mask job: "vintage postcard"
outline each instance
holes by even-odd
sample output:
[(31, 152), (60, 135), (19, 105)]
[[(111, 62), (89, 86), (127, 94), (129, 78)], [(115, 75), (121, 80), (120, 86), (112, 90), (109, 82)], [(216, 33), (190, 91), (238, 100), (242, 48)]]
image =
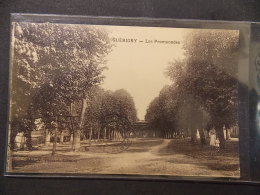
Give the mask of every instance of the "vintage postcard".
[(79, 24), (12, 21), (10, 97), (9, 132), (9, 143), (6, 168), (8, 173), (25, 174), (29, 173), (87, 175), (92, 174), (196, 176), (240, 178), (238, 110), (238, 82), (239, 30), (219, 29), (204, 29), (134, 26)]

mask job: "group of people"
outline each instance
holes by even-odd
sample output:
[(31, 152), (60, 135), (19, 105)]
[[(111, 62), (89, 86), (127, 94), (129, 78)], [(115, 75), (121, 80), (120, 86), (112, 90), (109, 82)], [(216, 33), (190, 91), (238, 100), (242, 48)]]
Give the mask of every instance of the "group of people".
[[(220, 143), (219, 138), (217, 137), (215, 129), (211, 129), (209, 132), (210, 141), (210, 145), (211, 147), (217, 149), (215, 150), (219, 151)], [(225, 140), (229, 140), (230, 138), (230, 132), (224, 127), (223, 126), (223, 131)]]

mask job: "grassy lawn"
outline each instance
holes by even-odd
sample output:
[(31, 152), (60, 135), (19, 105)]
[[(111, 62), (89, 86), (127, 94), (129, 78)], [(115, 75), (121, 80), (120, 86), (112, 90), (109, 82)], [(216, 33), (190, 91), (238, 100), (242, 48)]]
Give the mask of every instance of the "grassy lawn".
[(201, 164), (206, 166), (210, 169), (212, 170), (233, 171), (235, 175), (239, 175), (239, 150), (238, 141), (233, 140), (227, 141), (226, 140), (226, 145), (224, 150), (222, 151), (217, 151), (216, 149), (212, 148), (208, 145), (202, 145), (199, 143), (191, 143), (189, 139), (185, 139), (183, 140), (177, 140), (171, 141), (169, 145), (165, 148), (164, 148), (159, 152), (162, 156), (165, 155), (183, 154), (191, 157), (201, 162)]
[[(86, 149), (80, 152), (72, 152), (70, 144), (57, 144), (57, 153), (52, 157), (51, 152), (52, 146), (39, 148), (33, 151), (22, 151), (14, 152), (13, 159), (14, 172), (43, 173), (68, 173), (93, 174), (97, 173), (106, 174), (126, 174), (161, 175), (197, 176), (214, 176), (239, 177), (239, 164), (238, 141), (232, 140), (226, 142), (226, 149), (222, 151), (217, 151), (211, 148), (207, 145), (202, 146), (200, 143), (191, 143), (189, 139), (160, 139), (154, 138), (146, 139), (134, 139), (129, 148), (119, 153), (108, 153), (98, 145), (93, 144), (90, 148), (87, 143), (82, 142), (82, 147)], [(112, 146), (107, 145), (108, 148)]]

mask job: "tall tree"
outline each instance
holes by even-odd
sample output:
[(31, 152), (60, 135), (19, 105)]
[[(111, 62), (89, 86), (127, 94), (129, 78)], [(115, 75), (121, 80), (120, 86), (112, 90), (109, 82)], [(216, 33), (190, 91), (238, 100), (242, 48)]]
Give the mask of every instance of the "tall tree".
[(86, 119), (84, 125), (84, 130), (85, 130), (84, 134), (87, 135), (87, 133), (90, 139), (91, 135), (92, 134), (98, 135), (96, 136), (99, 140), (101, 134), (102, 122), (102, 114), (103, 110), (102, 106), (102, 102), (105, 97), (105, 92), (102, 88), (95, 86), (97, 87), (92, 87), (92, 88), (89, 93), (89, 104), (88, 108), (86, 112)]
[[(179, 101), (177, 94), (174, 87), (172, 86), (164, 86), (160, 92), (158, 97), (157, 97), (152, 101), (148, 107), (145, 117), (146, 121), (148, 122), (150, 127), (155, 130), (156, 130), (156, 136), (169, 138), (167, 137), (172, 137), (172, 133), (176, 131), (177, 125), (176, 121), (178, 105)], [(175, 98), (171, 98), (175, 95), (176, 95)]]
[(45, 23), (13, 23), (14, 29), (14, 63), (13, 80), (15, 81), (12, 86), (13, 98), (13, 104), (20, 106), (12, 109), (12, 113), (17, 113), (20, 109), (24, 113), (28, 113), (28, 111), (19, 107), (24, 104), (19, 103), (19, 95), (24, 96), (18, 91), (24, 89), (28, 85), (28, 95), (21, 99), (31, 105), (32, 97), (40, 95), (35, 93), (41, 93), (42, 99), (48, 99), (51, 93), (51, 103), (58, 102), (57, 104), (52, 104), (52, 110), (45, 110), (45, 113), (52, 115), (59, 113), (60, 105), (63, 103), (68, 106), (75, 102), (81, 102), (81, 108), (78, 114), (80, 119), (79, 127), (74, 133), (74, 149), (79, 151), (80, 132), (83, 126), (87, 105), (88, 91), (92, 86), (100, 84), (103, 80), (102, 71), (104, 70), (105, 58), (108, 53), (111, 49), (111, 45), (107, 33), (100, 28), (86, 25)]
[(121, 129), (121, 134), (123, 134), (127, 131), (132, 129), (135, 122), (136, 122), (137, 118), (137, 112), (136, 110), (134, 101), (131, 95), (124, 89), (120, 89), (113, 92), (111, 91), (106, 91), (102, 103), (102, 114), (101, 121), (103, 128), (105, 128), (112, 125), (113, 127), (114, 128)]
[[(176, 61), (171, 64), (169, 69), (168, 74), (175, 84), (182, 87), (186, 94), (189, 94), (207, 110), (211, 118), (212, 124), (215, 128), (220, 142), (220, 147), (222, 150), (225, 146), (225, 141), (223, 133), (223, 125), (229, 126), (236, 123), (237, 91), (237, 63), (238, 37), (238, 31), (216, 30), (196, 30), (188, 35), (184, 46), (185, 52), (185, 60), (181, 61)], [(182, 67), (180, 73), (176, 74), (173, 70), (176, 64)]]

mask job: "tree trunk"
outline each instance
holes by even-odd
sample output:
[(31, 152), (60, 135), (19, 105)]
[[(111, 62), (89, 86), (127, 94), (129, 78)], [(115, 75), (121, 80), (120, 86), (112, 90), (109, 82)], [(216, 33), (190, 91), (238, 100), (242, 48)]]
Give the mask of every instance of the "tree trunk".
[(192, 143), (196, 143), (197, 141), (197, 135), (196, 137), (197, 133), (197, 129), (196, 128), (192, 128), (191, 130), (190, 128), (191, 134), (191, 141)]
[(50, 143), (50, 131), (49, 133), (48, 129), (45, 128), (45, 146), (48, 146)]
[(92, 127), (90, 128), (89, 141), (89, 146), (91, 146), (92, 134)]
[(225, 139), (223, 129), (224, 128), (220, 125), (216, 126), (215, 128), (217, 136), (217, 137), (219, 140), (220, 150), (226, 149), (225, 148)]
[(207, 130), (206, 129), (202, 130), (204, 131), (205, 138), (208, 139), (209, 138), (209, 134)]
[(32, 150), (33, 146), (32, 148), (32, 140), (31, 133), (32, 131), (31, 130), (27, 130), (26, 134), (25, 132), (26, 142), (26, 147), (28, 150)]
[(9, 141), (11, 149), (13, 151), (16, 147), (16, 141), (15, 140), (18, 133), (13, 131), (11, 132), (10, 133), (10, 143)]
[(64, 133), (65, 132), (61, 131), (60, 138), (60, 144), (63, 144), (64, 138)]
[(226, 140), (230, 140), (230, 129), (227, 128), (226, 131)]
[(75, 132), (73, 120), (74, 113), (73, 112), (73, 104), (71, 101), (70, 106), (70, 116), (71, 114), (70, 119), (71, 133), (70, 137), (70, 141), (72, 148), (73, 151), (74, 149), (73, 150), (74, 146), (74, 136)]
[(98, 129), (98, 132), (97, 139), (99, 143), (101, 131), (99, 127)]
[(73, 146), (73, 134), (71, 134), (70, 137), (70, 142)]
[[(29, 126), (24, 135), (26, 138), (26, 146), (27, 150), (31, 150), (33, 149), (32, 140), (31, 134), (32, 134), (34, 124), (34, 120), (33, 119), (29, 119), (28, 124)], [(28, 115), (31, 116), (31, 114)]]
[(117, 141), (120, 140), (120, 134), (118, 130), (116, 132), (116, 137)]
[(24, 150), (26, 141), (26, 139), (23, 132), (22, 131), (22, 136), (20, 144), (20, 149), (23, 150)]
[(199, 128), (200, 141), (202, 145), (205, 145), (206, 144), (206, 140), (204, 132), (205, 131), (201, 128)]
[(55, 155), (56, 151), (57, 138), (58, 124), (58, 118), (56, 115), (55, 122), (54, 137), (53, 144), (52, 155)]
[(87, 106), (87, 101), (86, 99), (82, 99), (82, 103), (80, 117), (79, 128), (74, 130), (73, 145), (73, 147), (72, 147), (74, 151), (80, 151), (80, 140), (81, 130), (82, 132), (85, 116), (85, 114)]
[(106, 132), (106, 126), (104, 129), (104, 140), (106, 140), (106, 135), (107, 137)]
[(7, 170), (5, 171), (10, 172), (11, 172), (13, 168), (12, 165), (13, 158), (12, 158), (13, 156), (12, 151), (11, 136), (11, 128), (9, 128), (8, 135), (8, 141), (7, 156)]

